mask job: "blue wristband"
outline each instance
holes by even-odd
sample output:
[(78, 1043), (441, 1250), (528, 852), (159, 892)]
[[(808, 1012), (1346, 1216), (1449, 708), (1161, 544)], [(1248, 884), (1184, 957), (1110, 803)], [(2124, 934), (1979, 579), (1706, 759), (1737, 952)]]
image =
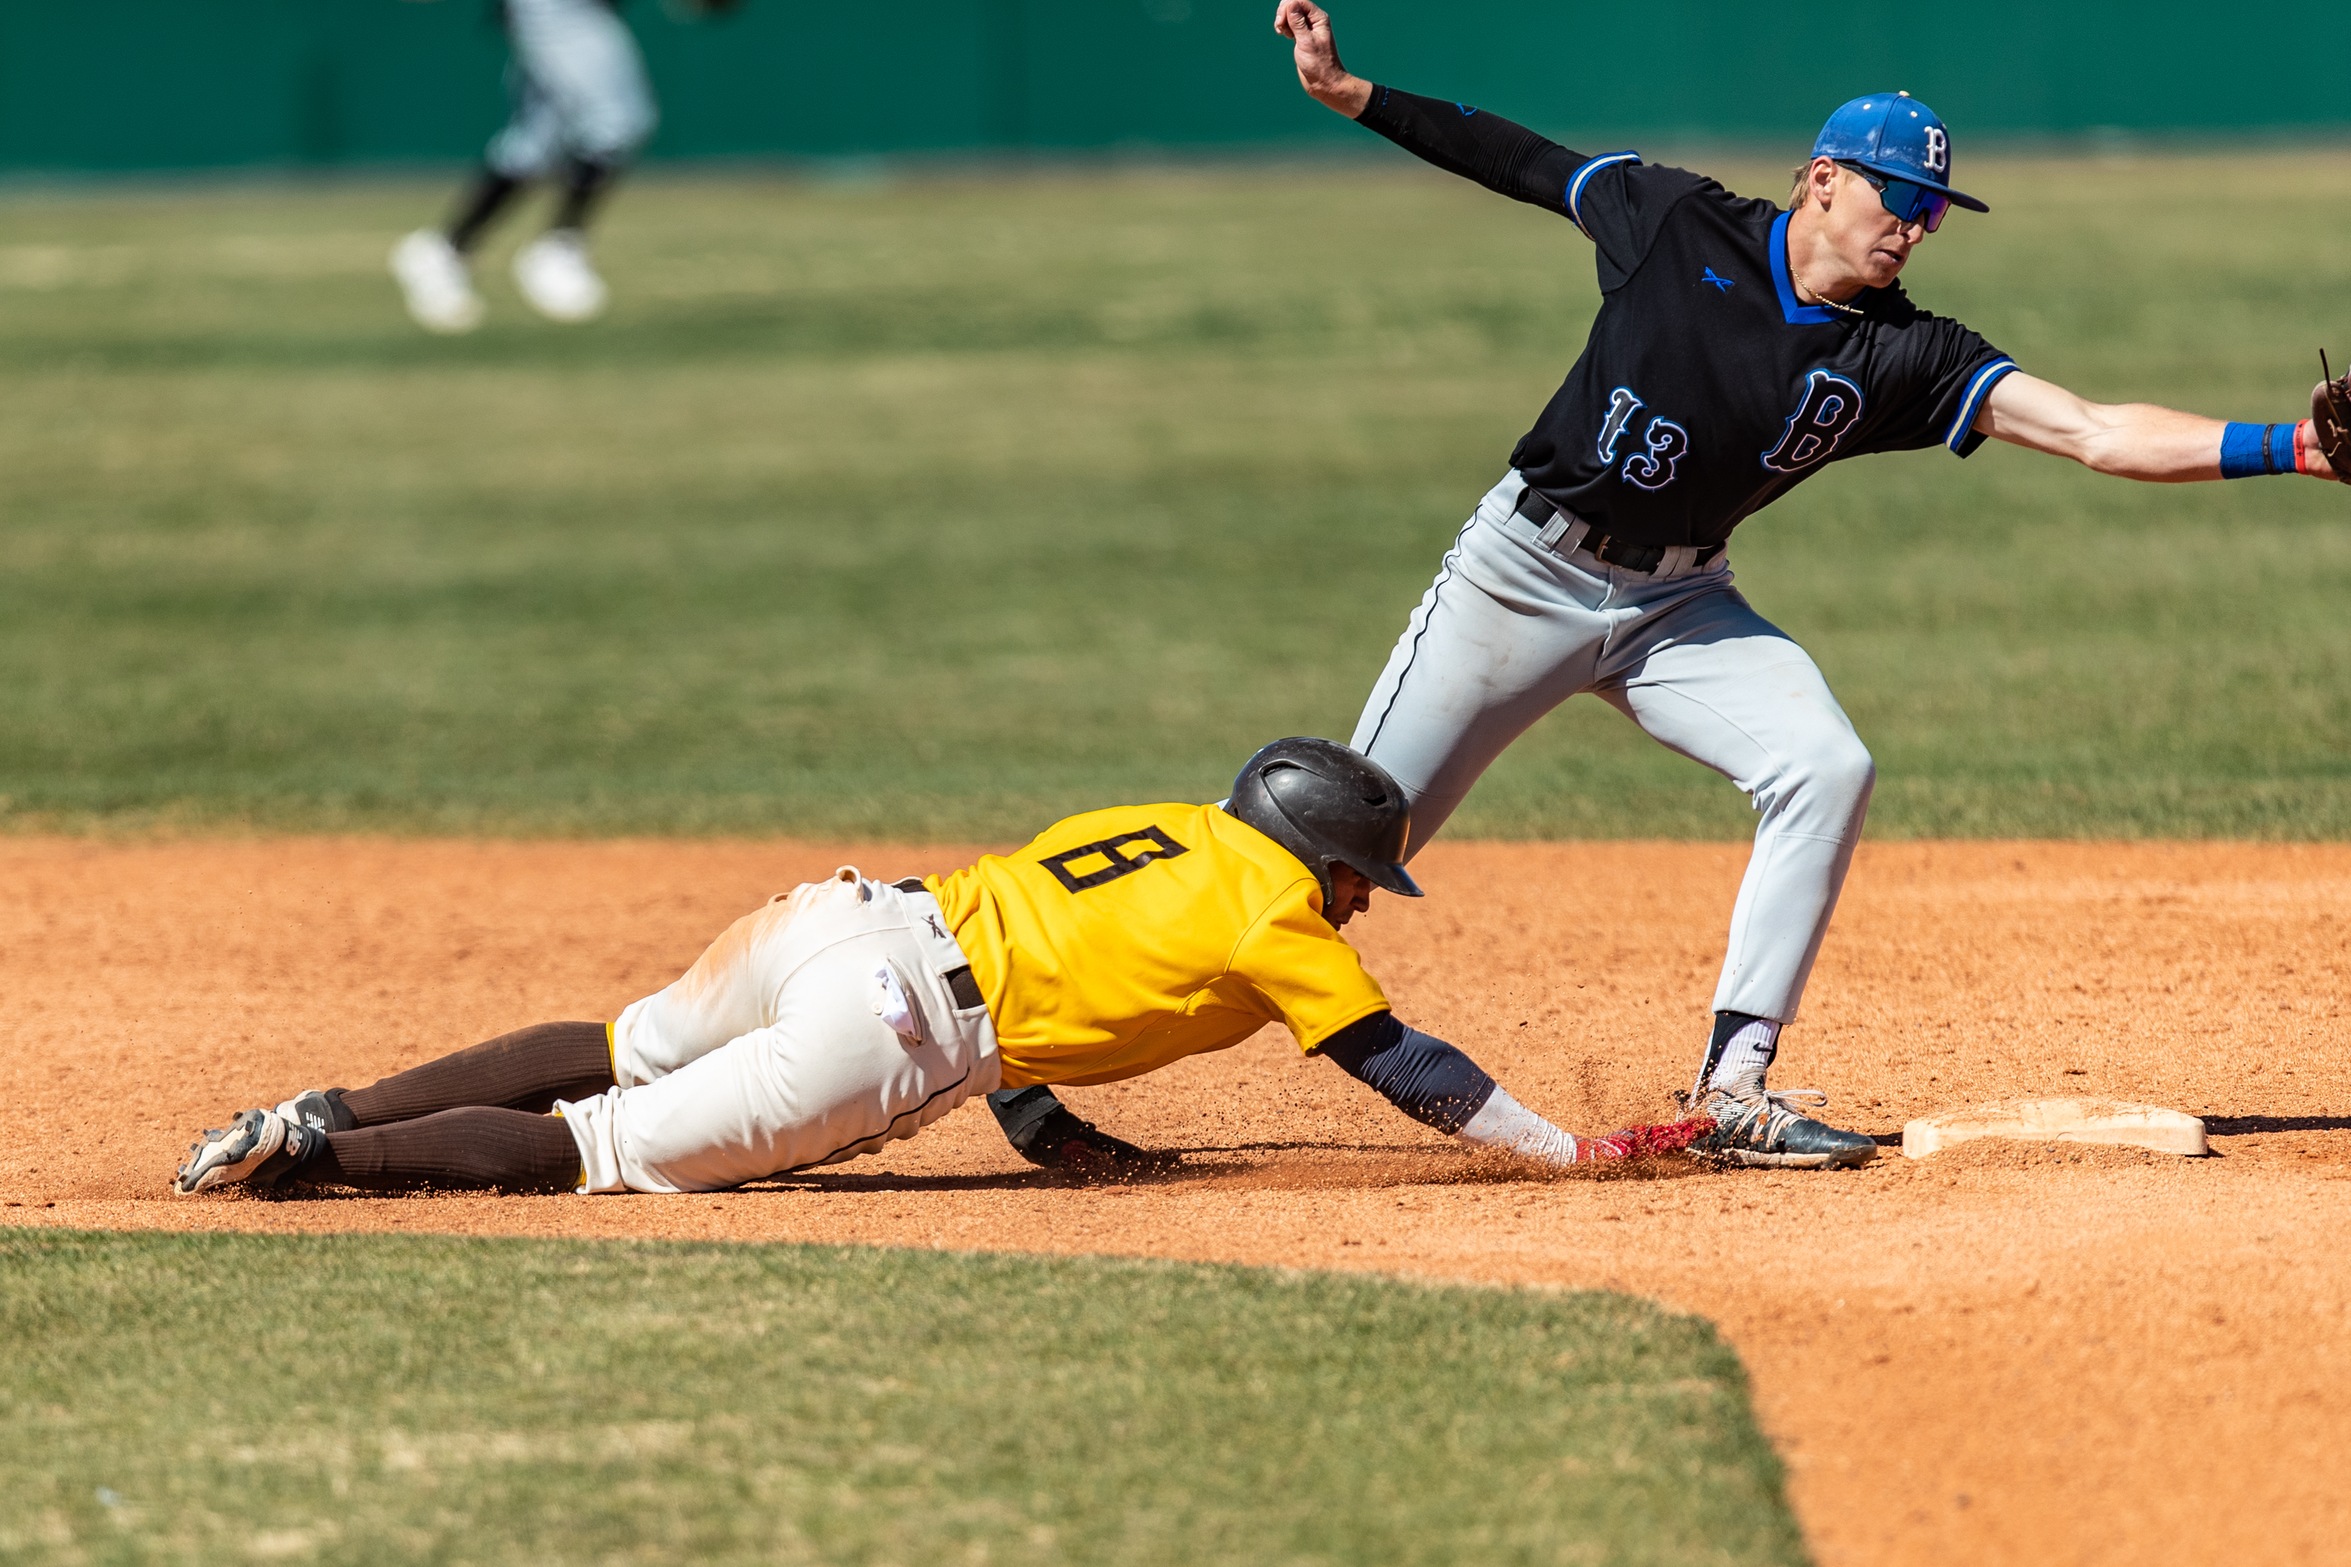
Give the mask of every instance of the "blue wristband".
[(2231, 421), (2224, 428), (2220, 454), (2221, 477), (2227, 479), (2295, 472), (2298, 425), (2292, 423), (2264, 425)]

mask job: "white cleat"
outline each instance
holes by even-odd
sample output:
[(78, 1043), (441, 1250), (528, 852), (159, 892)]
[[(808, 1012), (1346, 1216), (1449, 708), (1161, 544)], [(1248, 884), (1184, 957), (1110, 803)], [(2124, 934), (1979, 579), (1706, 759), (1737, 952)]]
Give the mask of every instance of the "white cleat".
[(548, 319), (568, 323), (588, 322), (602, 313), (608, 301), (608, 288), (589, 262), (583, 238), (577, 230), (552, 229), (523, 247), (513, 258), (513, 275), (517, 286), (531, 306)]
[(400, 286), (408, 313), (425, 330), (451, 336), (472, 331), (482, 322), (485, 306), (473, 286), (467, 262), (439, 231), (424, 229), (409, 234), (396, 245), (389, 258), (389, 270)]

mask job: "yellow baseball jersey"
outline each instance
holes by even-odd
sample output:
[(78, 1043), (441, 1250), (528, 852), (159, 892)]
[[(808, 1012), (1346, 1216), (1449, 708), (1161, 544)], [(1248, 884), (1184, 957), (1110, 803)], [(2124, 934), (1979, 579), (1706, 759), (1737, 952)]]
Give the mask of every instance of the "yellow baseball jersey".
[(1188, 1056), (1230, 1047), (1277, 1020), (1310, 1050), (1349, 1024), (1389, 1006), (1354, 950), (1323, 917), (1319, 882), (1292, 853), (1215, 805), (1163, 804), (1112, 808), (1065, 819), (1010, 856), (987, 856), (966, 869), (926, 879), (965, 954), (994, 1021), (1006, 1088), (1046, 1083), (1096, 1084), (1139, 1075)]

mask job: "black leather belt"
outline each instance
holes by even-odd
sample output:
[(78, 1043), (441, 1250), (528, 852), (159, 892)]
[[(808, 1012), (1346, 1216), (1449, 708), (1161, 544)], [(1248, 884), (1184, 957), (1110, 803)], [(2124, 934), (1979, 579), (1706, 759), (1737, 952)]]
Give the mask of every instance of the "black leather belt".
[[(1603, 562), (1643, 574), (1654, 572), (1667, 556), (1670, 547), (1639, 544), (1590, 529), (1577, 546)], [(1523, 490), (1514, 511), (1540, 528), (1549, 525), (1563, 510), (1530, 486)], [(1693, 567), (1705, 565), (1723, 552), (1725, 545), (1718, 543), (1698, 549), (1692, 562)]]

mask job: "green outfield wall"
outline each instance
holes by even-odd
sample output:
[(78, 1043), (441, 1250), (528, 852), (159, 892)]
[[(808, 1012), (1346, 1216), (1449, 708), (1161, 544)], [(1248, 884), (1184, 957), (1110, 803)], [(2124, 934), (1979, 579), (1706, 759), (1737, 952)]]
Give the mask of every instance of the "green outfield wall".
[[(1859, 92), (1902, 86), (1931, 102), (1964, 135), (2330, 132), (2351, 125), (2341, 66), (2351, 55), (2351, 15), (2336, 7), (2289, 14), (2166, 0), (1814, 8), (1702, 0), (1483, 8), (1398, 0), (1343, 0), (1336, 12), (1350, 65), (1373, 78), (1469, 100), (1581, 140), (1804, 139), (1832, 104)], [(646, 46), (665, 111), (653, 156), (687, 158), (1330, 144), (1349, 133), (1297, 93), (1266, 0), (918, 0), (867, 8), (753, 0), (731, 18), (691, 23), (647, 0), (627, 13)], [(484, 0), (0, 0), (0, 170), (21, 172), (360, 165), (470, 157), (501, 113), (502, 38)]]

